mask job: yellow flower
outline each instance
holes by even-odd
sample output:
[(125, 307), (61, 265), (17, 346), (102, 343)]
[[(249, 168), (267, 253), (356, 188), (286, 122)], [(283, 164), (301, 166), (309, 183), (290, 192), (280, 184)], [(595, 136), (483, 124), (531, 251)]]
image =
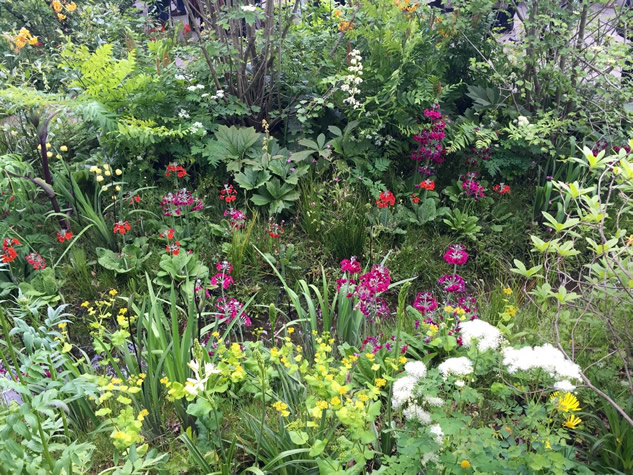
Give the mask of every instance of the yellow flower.
[(68, 150), (68, 147), (66, 145), (62, 145), (60, 148), (60, 151), (65, 152), (69, 151)]
[(62, 155), (61, 154), (57, 154), (56, 157), (58, 159), (62, 159)]
[(62, 10), (62, 5), (60, 1), (58, 0), (53, 0), (51, 3), (51, 7), (53, 8), (56, 13), (60, 13)]
[(365, 355), (367, 358), (368, 359), (372, 361), (374, 360), (375, 356), (373, 353), (366, 353)]
[(335, 396), (330, 400), (330, 404), (333, 406), (337, 406), (341, 404), (341, 401), (339, 397)]
[(371, 368), (373, 370), (371, 371), (376, 371), (380, 369), (380, 365), (378, 364), (373, 364)]
[(46, 149), (50, 149), (52, 145), (50, 143), (46, 143), (46, 145), (45, 143)]
[(170, 382), (169, 383), (169, 378), (166, 376), (160, 379), (160, 383), (166, 386), (169, 386)]
[(137, 418), (139, 421), (143, 421), (145, 417), (149, 415), (149, 411), (146, 409), (142, 409), (144, 410), (141, 410), (137, 417)]
[(84, 301), (81, 305), (81, 307), (88, 307), (90, 303), (89, 301)]
[(558, 403), (557, 410), (564, 413), (572, 411), (580, 411), (579, 403), (578, 399), (574, 395), (570, 393), (565, 393), (564, 397), (558, 397)]
[(375, 381), (376, 386), (379, 387), (384, 387), (386, 384), (386, 380), (382, 378), (377, 378)]
[(504, 288), (503, 290), (504, 294), (509, 295), (511, 295), (513, 292), (514, 291), (510, 288)]
[(100, 175), (99, 174), (96, 178), (97, 183), (98, 182), (102, 182), (104, 179), (104, 177)]
[(108, 292), (109, 294), (109, 295), (113, 296), (113, 297), (117, 295), (118, 293), (116, 289), (113, 289)]
[(316, 403), (316, 406), (323, 410), (327, 409), (328, 407), (329, 406), (327, 401), (321, 400)]
[(398, 360), (401, 364), (405, 364), (407, 362), (407, 358), (403, 356), (400, 356)]
[(461, 461), (460, 466), (461, 468), (466, 469), (470, 468), (471, 466), (471, 465), (468, 460), (465, 460), (465, 459)]
[(118, 176), (122, 175), (122, 170), (120, 169), (116, 169), (115, 172), (116, 175)]
[(67, 326), (67, 322), (63, 322), (56, 325), (61, 329), (65, 329)]
[(116, 191), (120, 191), (121, 189), (122, 188), (118, 185), (116, 185), (115, 188)]
[(107, 169), (104, 173), (105, 176), (111, 176), (111, 172), (108, 170)]
[(572, 429), (576, 429), (579, 424), (581, 424), (582, 420), (578, 417), (572, 414), (566, 420), (563, 424), (563, 426)]
[(65, 6), (65, 7), (68, 12), (72, 12), (76, 10), (77, 8), (77, 6), (75, 2), (72, 2)]
[(47, 157), (50, 158), (52, 158), (54, 154), (53, 153), (53, 152), (48, 151), (47, 153)]
[(292, 327), (291, 327), (287, 329), (288, 334), (291, 334), (296, 330)]
[(58, 12), (57, 16), (59, 20), (65, 20), (67, 18), (66, 15), (59, 13)]

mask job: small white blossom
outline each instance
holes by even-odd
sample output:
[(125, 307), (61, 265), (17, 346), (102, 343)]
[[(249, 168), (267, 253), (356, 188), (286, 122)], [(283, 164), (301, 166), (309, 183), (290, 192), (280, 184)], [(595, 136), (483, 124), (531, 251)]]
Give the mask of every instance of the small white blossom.
[(398, 410), (401, 407), (408, 401), (413, 398), (414, 394), (413, 392), (417, 382), (417, 379), (411, 376), (405, 376), (394, 381), (393, 386), (392, 406), (394, 410)]
[(185, 76), (180, 74), (178, 74), (173, 77), (177, 80), (185, 80)]
[(444, 434), (439, 424), (435, 424), (430, 427), (430, 431), (433, 436), (435, 437), (436, 442), (440, 445), (442, 444), (443, 440)]
[(509, 373), (514, 373), (519, 370), (526, 371), (533, 369), (542, 369), (552, 377), (563, 379), (569, 379), (580, 380), (580, 367), (565, 357), (561, 351), (555, 348), (550, 344), (546, 344), (542, 346), (528, 347), (517, 349), (509, 347), (504, 349), (503, 354), (503, 364), (506, 366)]
[(421, 379), (425, 377), (427, 373), (427, 367), (423, 362), (419, 361), (412, 361), (406, 363), (404, 367), (405, 370), (408, 375), (415, 378), (417, 380)]
[(430, 414), (423, 409), (419, 406), (415, 405), (411, 405), (402, 411), (405, 418), (411, 420), (415, 420), (424, 425), (429, 425), (432, 421)]
[(524, 127), (529, 125), (530, 124), (528, 119), (524, 116), (519, 116), (517, 120), (518, 126), (520, 127)]
[(190, 118), (190, 116), (188, 112), (186, 110), (182, 109), (181, 109), (178, 114), (180, 118)]
[(242, 5), (241, 8), (243, 11), (250, 12), (255, 12), (257, 8), (253, 5)]
[(196, 88), (199, 89), (204, 89), (205, 87), (204, 85), (200, 84), (196, 85)]
[(188, 86), (187, 89), (188, 90), (192, 92), (195, 92), (197, 90), (197, 86), (193, 85), (192, 86)]
[(501, 342), (501, 332), (495, 327), (480, 319), (475, 319), (475, 320), (463, 322), (460, 326), (463, 345), (470, 348), (474, 343), (474, 339), (478, 341), (477, 348), (481, 351), (493, 350), (498, 348)]
[(572, 384), (569, 380), (563, 380), (555, 383), (554, 388), (561, 391), (569, 392), (573, 392), (576, 388), (576, 386)]
[(450, 358), (446, 360), (437, 367), (445, 380), (449, 375), (453, 375), (460, 376), (467, 375), (473, 372), (473, 368), (472, 363), (467, 357), (459, 357), (455, 358)]
[(442, 398), (430, 396), (425, 396), (424, 399), (426, 403), (433, 407), (439, 407), (443, 405), (444, 404), (444, 400)]

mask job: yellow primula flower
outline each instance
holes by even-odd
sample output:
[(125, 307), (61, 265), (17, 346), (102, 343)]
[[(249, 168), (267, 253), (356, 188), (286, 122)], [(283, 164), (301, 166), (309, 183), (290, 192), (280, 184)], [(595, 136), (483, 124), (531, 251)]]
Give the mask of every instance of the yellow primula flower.
[(316, 404), (316, 406), (323, 410), (327, 409), (328, 407), (328, 402), (323, 400), (322, 401), (318, 401)]
[(376, 363), (374, 364), (373, 364), (371, 368), (373, 370), (371, 371), (376, 371), (380, 369), (380, 365)]
[(378, 387), (383, 387), (385, 386), (387, 381), (385, 379), (381, 378), (377, 378), (375, 381), (375, 385)]
[(503, 290), (504, 294), (509, 295), (511, 295), (513, 292), (514, 291), (510, 288), (504, 288)]
[(341, 401), (339, 397), (335, 396), (330, 400), (330, 404), (333, 406), (337, 406), (341, 404)]
[(117, 290), (113, 289), (108, 292), (109, 294), (110, 295), (114, 297), (115, 296), (118, 294)]
[(374, 360), (375, 356), (373, 353), (366, 353), (365, 355), (367, 358), (368, 359), (372, 361)]
[(142, 409), (144, 410), (141, 410), (137, 417), (137, 418), (139, 421), (143, 421), (145, 417), (149, 415), (149, 411), (146, 409)]
[(65, 329), (67, 326), (67, 322), (63, 322), (56, 325), (61, 329)]
[(287, 329), (288, 334), (290, 334), (294, 333), (295, 329), (292, 327), (291, 327)]

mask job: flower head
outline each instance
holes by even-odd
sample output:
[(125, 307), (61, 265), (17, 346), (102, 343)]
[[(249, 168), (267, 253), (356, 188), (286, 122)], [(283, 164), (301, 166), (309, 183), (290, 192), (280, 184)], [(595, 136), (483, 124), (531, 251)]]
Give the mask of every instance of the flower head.
[(62, 231), (57, 232), (57, 238), (60, 243), (62, 243), (65, 241), (72, 239), (73, 235), (74, 234), (70, 231), (65, 229), (60, 230)]
[(379, 197), (376, 201), (376, 205), (377, 204), (379, 208), (383, 208), (396, 205), (395, 204), (395, 197), (392, 192), (387, 190), (380, 193)]
[(462, 265), (466, 263), (468, 259), (468, 254), (464, 245), (460, 244), (453, 244), (448, 247), (448, 249), (444, 255), (444, 260), (448, 263), (452, 265)]
[(113, 233), (115, 234), (119, 233), (122, 235), (127, 234), (125, 233), (131, 229), (130, 222), (121, 220), (114, 224)]
[(32, 266), (34, 270), (41, 270), (45, 268), (46, 268), (46, 261), (42, 256), (35, 252), (30, 252), (26, 257), (27, 262)]

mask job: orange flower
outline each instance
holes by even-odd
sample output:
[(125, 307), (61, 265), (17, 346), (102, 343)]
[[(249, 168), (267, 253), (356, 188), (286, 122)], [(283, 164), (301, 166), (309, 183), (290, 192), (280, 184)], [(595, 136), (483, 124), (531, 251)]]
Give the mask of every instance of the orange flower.
[(62, 5), (60, 1), (58, 0), (54, 0), (51, 2), (51, 6), (56, 13), (60, 13), (62, 10)]

